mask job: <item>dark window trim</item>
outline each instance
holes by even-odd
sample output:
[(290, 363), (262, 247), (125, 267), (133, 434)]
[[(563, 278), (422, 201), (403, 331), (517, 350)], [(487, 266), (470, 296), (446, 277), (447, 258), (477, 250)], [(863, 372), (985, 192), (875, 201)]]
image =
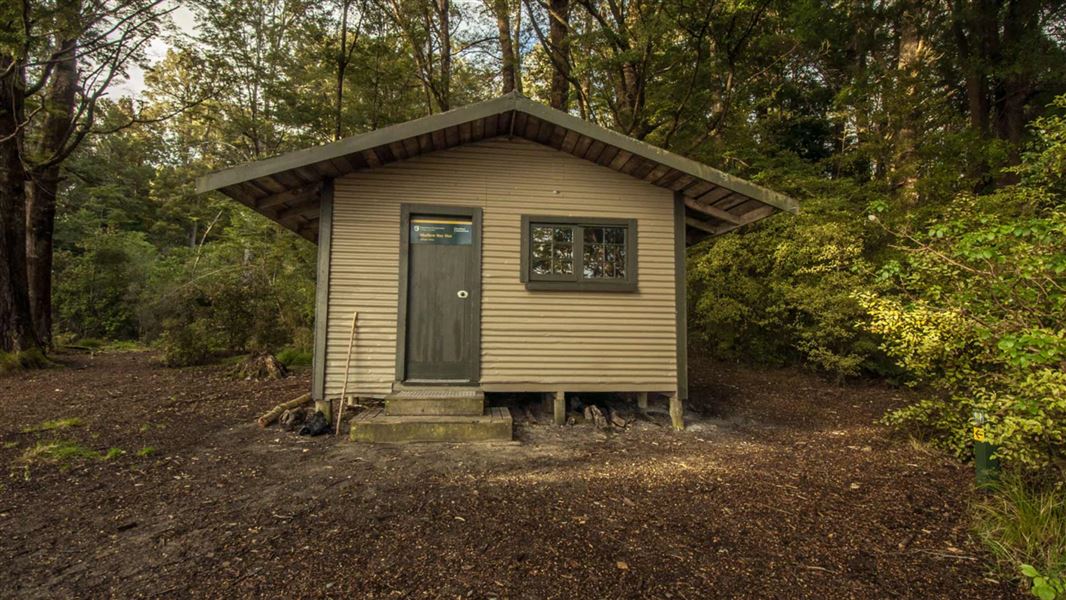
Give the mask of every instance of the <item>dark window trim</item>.
[[(636, 219), (622, 219), (616, 218), (522, 215), (521, 220), (521, 240), (520, 279), (530, 291), (578, 291), (601, 292), (638, 292), (638, 232)], [(626, 278), (622, 280), (591, 280), (581, 278), (580, 274), (583, 268), (579, 246), (583, 249), (583, 240), (574, 239), (574, 268), (576, 280), (551, 280), (535, 279), (531, 278), (530, 243), (531, 225), (535, 223), (572, 225), (579, 226), (623, 226), (627, 228), (626, 257)]]

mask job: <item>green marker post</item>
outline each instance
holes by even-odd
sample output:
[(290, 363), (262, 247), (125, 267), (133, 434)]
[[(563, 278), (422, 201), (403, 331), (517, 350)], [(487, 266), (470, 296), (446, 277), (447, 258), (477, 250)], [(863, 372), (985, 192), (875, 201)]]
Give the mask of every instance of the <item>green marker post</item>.
[(996, 447), (987, 441), (986, 433), (987, 415), (984, 411), (974, 410), (973, 415), (973, 448), (975, 464), (975, 474), (978, 487), (987, 487), (996, 481), (999, 469), (999, 462), (994, 456)]

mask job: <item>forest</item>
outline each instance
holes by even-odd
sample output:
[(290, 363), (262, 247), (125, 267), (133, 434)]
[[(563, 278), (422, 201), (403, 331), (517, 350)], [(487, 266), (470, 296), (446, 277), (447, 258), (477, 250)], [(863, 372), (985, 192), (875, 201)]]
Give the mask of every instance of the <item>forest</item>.
[[(6, 0), (0, 17), (0, 370), (45, 367), (54, 348), (153, 347), (169, 367), (202, 364), (237, 354), (268, 350), (290, 365), (309, 363), (314, 313), (315, 246), (221, 195), (195, 195), (193, 179), (207, 172), (434, 114), (511, 91), (795, 197), (802, 208), (688, 248), (690, 352), (761, 366), (799, 365), (837, 383), (873, 377), (916, 390), (920, 400), (883, 416), (884, 422), (965, 461), (972, 456), (971, 420), (980, 412), (1003, 469), (1004, 492), (985, 503), (977, 528), (1007, 570), (1030, 580), (1043, 599), (1066, 593), (1066, 507), (1061, 503), (1066, 467), (1066, 3), (1059, 0), (552, 0)], [(1059, 533), (1035, 541), (1027, 527)]]

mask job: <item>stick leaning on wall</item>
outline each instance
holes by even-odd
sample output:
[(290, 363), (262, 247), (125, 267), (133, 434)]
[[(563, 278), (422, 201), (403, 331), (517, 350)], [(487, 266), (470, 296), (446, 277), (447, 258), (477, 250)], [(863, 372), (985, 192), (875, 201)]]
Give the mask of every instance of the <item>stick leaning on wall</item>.
[(342, 388), (336, 426), (335, 435), (339, 435), (347, 394), (348, 384), (350, 376), (350, 368), (355, 339), (358, 311), (353, 314), (350, 334)]

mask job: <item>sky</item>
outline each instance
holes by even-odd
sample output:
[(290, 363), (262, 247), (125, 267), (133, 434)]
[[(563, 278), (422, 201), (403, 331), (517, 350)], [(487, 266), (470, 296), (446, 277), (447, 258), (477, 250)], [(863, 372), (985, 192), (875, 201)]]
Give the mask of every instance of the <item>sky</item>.
[[(145, 87), (144, 80), (145, 71), (138, 65), (132, 63), (128, 68), (128, 79), (110, 88), (107, 95), (113, 99), (125, 96), (139, 96)], [(191, 34), (196, 32), (195, 16), (186, 3), (181, 0), (171, 0), (167, 3), (172, 7), (176, 5), (177, 7), (170, 15), (177, 30), (184, 34)], [(165, 57), (167, 51), (171, 46), (166, 38), (161, 37), (153, 40), (146, 50), (147, 59), (149, 63), (156, 63)]]

